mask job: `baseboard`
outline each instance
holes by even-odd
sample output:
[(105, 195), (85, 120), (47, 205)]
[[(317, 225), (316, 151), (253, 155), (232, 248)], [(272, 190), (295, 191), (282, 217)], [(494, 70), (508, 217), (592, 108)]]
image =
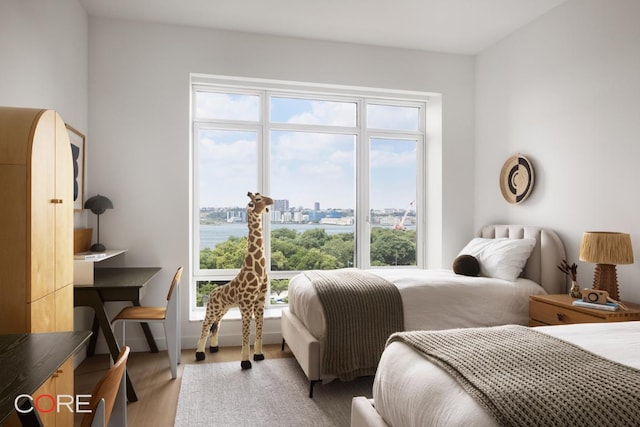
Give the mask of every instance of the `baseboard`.
[[(229, 335), (219, 336), (218, 339), (219, 346), (224, 347), (228, 347), (241, 346), (242, 342), (242, 335)], [(263, 344), (278, 344), (282, 342), (282, 334), (274, 332), (275, 333), (263, 333)], [(200, 336), (186, 337), (183, 336), (181, 340), (182, 344), (182, 349), (195, 349)], [(250, 339), (250, 343), (253, 344), (255, 337), (252, 333)]]

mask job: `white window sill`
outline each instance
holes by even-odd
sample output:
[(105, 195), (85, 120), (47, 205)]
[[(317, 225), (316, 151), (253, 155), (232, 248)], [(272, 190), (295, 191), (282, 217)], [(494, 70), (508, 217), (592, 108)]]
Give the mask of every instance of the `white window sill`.
[[(264, 319), (277, 319), (281, 318), (282, 309), (287, 306), (281, 307), (273, 307), (265, 309), (264, 315)], [(238, 308), (232, 308), (223, 316), (222, 320), (240, 320), (241, 316), (240, 312)], [(204, 318), (205, 314), (205, 310), (200, 310), (196, 311), (190, 311), (189, 322), (202, 322)]]

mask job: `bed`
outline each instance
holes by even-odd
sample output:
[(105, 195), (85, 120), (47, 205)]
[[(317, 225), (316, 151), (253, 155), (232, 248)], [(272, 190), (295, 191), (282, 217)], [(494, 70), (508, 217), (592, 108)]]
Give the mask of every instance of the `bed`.
[[(544, 389), (537, 388), (532, 391), (539, 397), (527, 398), (527, 391), (509, 392), (510, 399), (514, 401), (522, 400), (526, 402), (515, 421), (500, 421), (492, 412), (493, 407), (484, 403), (473, 390), (465, 387), (465, 382), (454, 377), (445, 365), (426, 357), (412, 346), (400, 341), (391, 341), (383, 352), (373, 384), (373, 398), (355, 397), (352, 401), (351, 427), (364, 427), (401, 426), (405, 427), (439, 425), (453, 426), (544, 425), (637, 425), (640, 415), (640, 356), (640, 322), (615, 322), (609, 323), (560, 325), (533, 328), (519, 327), (532, 332), (573, 344), (588, 352), (575, 363), (556, 366), (545, 356), (540, 355), (539, 363), (552, 385)], [(602, 378), (610, 378), (606, 367), (593, 372), (587, 365), (593, 361), (613, 367), (623, 379), (612, 380), (612, 384), (603, 384)], [(575, 378), (579, 393), (578, 401), (571, 400), (571, 392), (564, 391), (570, 378)], [(576, 367), (579, 372), (588, 372), (588, 376), (568, 375), (563, 371), (565, 366)], [(524, 423), (530, 409), (540, 410), (532, 423)], [(601, 401), (608, 409), (595, 411), (595, 415), (586, 412)], [(478, 369), (480, 377), (495, 384), (504, 384), (510, 381), (490, 379)], [(502, 372), (502, 366), (495, 362), (491, 372)], [(452, 331), (426, 331), (427, 334), (447, 334)], [(476, 352), (483, 353), (483, 342), (478, 342)], [(507, 328), (502, 327), (467, 329), (468, 332), (486, 329)], [(555, 384), (564, 389), (562, 393), (557, 392)], [(537, 404), (538, 398), (547, 400), (544, 404)], [(529, 352), (532, 358), (538, 357), (537, 352)], [(528, 371), (534, 379), (540, 377)], [(607, 391), (601, 392), (599, 387), (604, 387)], [(628, 417), (622, 420), (613, 417)]]
[[(374, 269), (366, 271), (392, 283), (397, 287), (401, 298), (404, 324), (402, 330), (428, 330), (499, 325), (512, 323), (526, 325), (528, 318), (528, 295), (551, 293), (562, 293), (566, 291), (566, 276), (556, 268), (565, 257), (564, 245), (554, 231), (541, 227), (514, 225), (490, 225), (482, 228), (475, 237), (481, 240), (533, 240), (533, 247), (519, 276), (512, 281), (485, 277), (470, 277), (456, 274), (451, 270), (391, 269)], [(312, 397), (314, 384), (341, 376), (327, 370), (323, 360), (326, 343), (326, 321), (323, 308), (319, 301), (318, 295), (306, 274), (302, 273), (292, 278), (289, 284), (289, 307), (283, 310), (281, 323), (283, 339), (282, 348), (287, 344), (310, 382), (310, 397)], [(373, 374), (388, 335), (386, 335), (372, 367)]]

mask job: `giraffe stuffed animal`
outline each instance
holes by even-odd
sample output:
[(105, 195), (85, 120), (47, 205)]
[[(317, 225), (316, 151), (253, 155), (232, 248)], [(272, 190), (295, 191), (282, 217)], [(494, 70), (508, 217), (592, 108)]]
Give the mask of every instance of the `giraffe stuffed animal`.
[(247, 195), (251, 200), (247, 206), (248, 233), (247, 252), (244, 262), (238, 275), (227, 284), (214, 289), (210, 294), (208, 301), (196, 352), (196, 361), (205, 360), (205, 347), (207, 339), (211, 332), (210, 347), (210, 352), (218, 352), (218, 341), (219, 323), (222, 317), (231, 307), (238, 306), (241, 314), (242, 322), (242, 338), (241, 365), (242, 369), (251, 369), (251, 363), (249, 359), (250, 347), (249, 343), (251, 318), (255, 317), (256, 334), (254, 346), (254, 361), (264, 360), (262, 349), (262, 333), (264, 309), (268, 280), (264, 250), (264, 242), (262, 232), (262, 214), (268, 211), (268, 207), (274, 203), (272, 198), (248, 191)]

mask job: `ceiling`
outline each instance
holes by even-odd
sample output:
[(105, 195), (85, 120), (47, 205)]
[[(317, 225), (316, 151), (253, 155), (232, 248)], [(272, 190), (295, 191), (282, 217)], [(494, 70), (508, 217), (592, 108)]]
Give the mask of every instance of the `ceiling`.
[(200, 0), (80, 0), (90, 16), (98, 16), (257, 33), (393, 47), (472, 55), (478, 53), (567, 0)]

